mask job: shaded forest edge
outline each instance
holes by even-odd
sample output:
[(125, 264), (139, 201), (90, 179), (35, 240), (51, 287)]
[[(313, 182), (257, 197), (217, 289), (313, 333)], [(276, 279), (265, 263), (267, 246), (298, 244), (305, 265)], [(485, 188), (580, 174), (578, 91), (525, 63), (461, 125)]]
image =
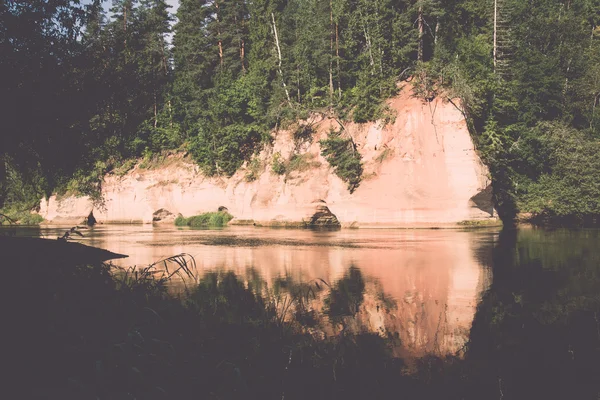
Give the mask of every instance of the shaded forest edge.
[[(394, 117), (384, 102), (396, 93), (398, 81), (409, 80), (424, 102), (439, 96), (453, 98), (466, 119), (477, 147), (492, 176), (495, 206), (504, 222), (512, 223), (519, 213), (540, 224), (595, 225), (600, 209), (600, 172), (597, 105), (600, 98), (600, 5), (594, 0), (580, 2), (539, 0), (533, 2), (472, 0), (334, 0), (317, 2), (305, 0), (181, 0), (175, 17), (164, 0), (113, 0), (110, 19), (99, 0), (83, 5), (74, 0), (17, 0), (0, 4), (0, 86), (3, 90), (0, 111), (4, 134), (0, 138), (0, 210), (10, 218), (35, 208), (40, 198), (56, 191), (98, 196), (106, 172), (125, 173), (139, 158), (149, 160), (167, 151), (188, 151), (206, 175), (230, 176), (269, 142), (271, 130), (289, 126), (314, 113), (323, 113), (347, 122), (390, 121)], [(351, 192), (360, 182), (361, 162), (339, 153), (330, 157)]]
[[(459, 356), (436, 357), (432, 355), (414, 361), (392, 357), (392, 347), (402, 345), (394, 334), (353, 333), (343, 328), (337, 336), (322, 337), (314, 312), (324, 313), (333, 323), (345, 326), (360, 307), (366, 285), (360, 269), (351, 266), (337, 282), (297, 282), (291, 277), (282, 277), (271, 289), (253, 269), (244, 278), (229, 272), (212, 272), (196, 277), (194, 260), (183, 253), (146, 268), (118, 268), (107, 264), (74, 262), (70, 257), (46, 258), (43, 252), (6, 251), (5, 278), (11, 283), (8, 294), (19, 301), (10, 310), (14, 322), (7, 331), (11, 345), (7, 353), (14, 379), (9, 379), (23, 398), (191, 398), (328, 398), (387, 398), (400, 392), (413, 398), (482, 399), (503, 395), (522, 400), (539, 393), (545, 398), (592, 398), (600, 389), (596, 378), (600, 370), (600, 335), (598, 328), (600, 272), (596, 247), (597, 231), (559, 231), (554, 233), (532, 230), (520, 232), (503, 230), (489, 258), (488, 252), (480, 254), (481, 262), (490, 264), (494, 274), (494, 282), (479, 304), (467, 346)], [(327, 292), (324, 311), (306, 309), (311, 290)], [(566, 239), (573, 246), (551, 246)], [(175, 284), (187, 278), (187, 287)]]

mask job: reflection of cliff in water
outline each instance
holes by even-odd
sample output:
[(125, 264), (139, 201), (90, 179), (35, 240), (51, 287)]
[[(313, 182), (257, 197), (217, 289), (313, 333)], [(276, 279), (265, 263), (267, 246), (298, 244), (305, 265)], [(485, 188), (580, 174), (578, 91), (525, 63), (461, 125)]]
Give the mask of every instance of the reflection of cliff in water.
[[(404, 248), (395, 250), (362, 249), (358, 251), (343, 251), (339, 259), (329, 258), (339, 263), (336, 267), (329, 265), (330, 287), (316, 292), (311, 307), (320, 311), (323, 318), (328, 317), (330, 333), (335, 334), (349, 331), (353, 333), (374, 332), (387, 336), (398, 336), (402, 345), (395, 350), (396, 355), (423, 355), (429, 353), (443, 355), (460, 351), (467, 342), (477, 304), (490, 280), (489, 270), (485, 269), (475, 257), (491, 253), (491, 240), (488, 244), (469, 241), (474, 238), (469, 233), (456, 233), (455, 238), (463, 239), (450, 242), (434, 240), (423, 242), (423, 238), (432, 235), (416, 233)], [(304, 273), (302, 280), (317, 279), (318, 273)], [(343, 270), (342, 276), (336, 271)]]
[(112, 231), (97, 230), (86, 239), (88, 244), (131, 255), (120, 264), (148, 264), (159, 259), (183, 252), (194, 255), (199, 271), (231, 270), (248, 282), (261, 280), (271, 292), (276, 287), (285, 292), (291, 286), (315, 282), (321, 287), (309, 301), (329, 335), (344, 332), (376, 332), (382, 335), (397, 335), (402, 346), (396, 350), (397, 355), (420, 355), (431, 353), (442, 355), (459, 351), (467, 341), (477, 304), (483, 291), (489, 286), (490, 273), (486, 266), (496, 233), (483, 231), (469, 232), (442, 230), (393, 231), (389, 230), (322, 232), (281, 230), (229, 229), (218, 231), (177, 230), (172, 228), (150, 229), (138, 226), (132, 229), (128, 227), (103, 227)]

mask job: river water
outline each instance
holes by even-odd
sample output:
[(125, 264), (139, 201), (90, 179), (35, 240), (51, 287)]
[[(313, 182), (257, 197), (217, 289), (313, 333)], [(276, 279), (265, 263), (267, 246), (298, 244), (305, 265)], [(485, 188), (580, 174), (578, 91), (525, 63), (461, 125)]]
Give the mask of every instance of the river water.
[[(396, 336), (400, 345), (393, 351), (400, 356), (457, 355), (483, 361), (491, 377), (501, 373), (517, 383), (533, 369), (556, 367), (556, 376), (564, 376), (564, 368), (581, 361), (572, 380), (584, 379), (591, 393), (600, 388), (596, 380), (584, 374), (600, 374), (600, 234), (598, 230), (555, 230), (527, 229), (500, 232), (494, 229), (466, 230), (363, 230), (319, 231), (237, 227), (209, 230), (198, 230), (161, 225), (100, 225), (83, 231), (79, 242), (130, 256), (114, 262), (121, 266), (144, 266), (177, 254), (186, 253), (194, 258), (198, 278), (211, 271), (232, 271), (247, 284), (261, 281), (265, 290), (279, 293), (302, 287), (310, 291), (310, 307), (330, 322), (326, 333), (337, 334), (340, 330)], [(19, 228), (17, 235), (55, 238), (65, 232), (65, 227)], [(524, 387), (535, 387), (530, 377)], [(549, 374), (539, 374), (545, 381)]]
[[(358, 288), (356, 304), (339, 308), (338, 314), (352, 316), (345, 328), (359, 332), (395, 333), (399, 335), (402, 345), (398, 352), (419, 355), (428, 353), (447, 354), (458, 352), (466, 344), (478, 303), (491, 281), (490, 259), (491, 251), (498, 236), (498, 231), (418, 230), (352, 230), (330, 231), (289, 230), (247, 227), (230, 227), (223, 229), (197, 230), (160, 225), (100, 225), (83, 231), (83, 237), (76, 237), (75, 241), (130, 256), (114, 262), (121, 266), (145, 266), (176, 254), (187, 253), (194, 258), (199, 277), (209, 271), (232, 271), (245, 280), (259, 278), (270, 288), (275, 287), (314, 284), (313, 288), (339, 287), (344, 284)], [(19, 230), (20, 235), (56, 238), (64, 233), (65, 227), (45, 227)], [(323, 311), (328, 292), (324, 290), (310, 298), (312, 308)]]

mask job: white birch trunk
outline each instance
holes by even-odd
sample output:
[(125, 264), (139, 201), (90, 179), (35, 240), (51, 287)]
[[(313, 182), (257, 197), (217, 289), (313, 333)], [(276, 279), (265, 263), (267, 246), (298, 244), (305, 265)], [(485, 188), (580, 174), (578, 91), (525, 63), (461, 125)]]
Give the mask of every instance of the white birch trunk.
[(274, 13), (271, 13), (272, 19), (273, 29), (275, 40), (278, 57), (278, 71), (281, 78), (283, 87), (289, 104), (291, 107), (291, 101), (288, 89), (283, 76), (282, 69), (282, 57), (281, 52), (275, 20)]

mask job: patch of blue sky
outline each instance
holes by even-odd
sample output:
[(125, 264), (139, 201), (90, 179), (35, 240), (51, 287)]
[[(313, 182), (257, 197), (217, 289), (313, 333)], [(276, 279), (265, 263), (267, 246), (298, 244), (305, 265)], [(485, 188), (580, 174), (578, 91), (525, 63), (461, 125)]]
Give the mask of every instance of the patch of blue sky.
[[(174, 17), (179, 6), (179, 0), (165, 0), (171, 7), (169, 11)], [(103, 0), (102, 2), (104, 10), (109, 18), (111, 17), (110, 9), (112, 6), (112, 0)], [(84, 5), (91, 4), (93, 0), (80, 0), (80, 3)], [(172, 43), (173, 34), (172, 33), (167, 36), (168, 43)], [(173, 24), (176, 22), (174, 19)]]

